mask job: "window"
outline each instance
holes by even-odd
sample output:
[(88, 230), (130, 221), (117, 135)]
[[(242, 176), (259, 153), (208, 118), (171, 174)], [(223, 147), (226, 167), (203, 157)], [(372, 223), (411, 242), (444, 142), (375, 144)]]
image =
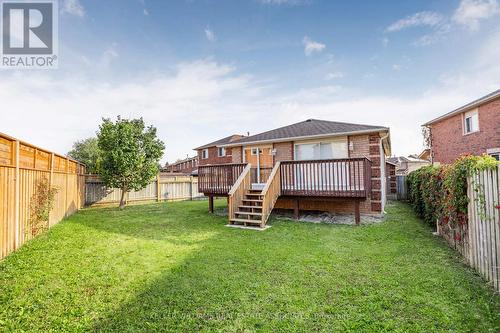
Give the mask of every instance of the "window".
[[(251, 155), (257, 155), (257, 148), (252, 148), (251, 151)], [(260, 156), (263, 152), (262, 149), (259, 148), (259, 154)]]
[(224, 147), (219, 147), (218, 150), (218, 157), (224, 157), (226, 155), (226, 151)]
[(464, 134), (467, 134), (479, 131), (479, 127), (478, 114), (477, 110), (476, 110), (465, 113), (464, 120)]
[(500, 148), (490, 148), (492, 149), (487, 149), (487, 154), (491, 156), (497, 160), (500, 160)]
[(209, 155), (208, 153), (209, 153), (208, 149), (204, 149), (203, 151), (202, 149), (202, 159), (207, 159)]
[(341, 139), (330, 142), (322, 142), (311, 144), (299, 144), (295, 146), (295, 160), (306, 160), (327, 159), (346, 158), (348, 157), (347, 140), (345, 139)]

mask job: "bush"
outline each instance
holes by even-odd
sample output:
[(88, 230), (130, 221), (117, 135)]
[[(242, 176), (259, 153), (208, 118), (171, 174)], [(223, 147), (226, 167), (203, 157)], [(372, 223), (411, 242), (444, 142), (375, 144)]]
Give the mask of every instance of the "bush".
[(467, 209), (469, 200), (467, 196), (467, 177), (471, 175), (474, 171), (495, 168), (498, 162), (490, 156), (485, 155), (481, 156), (475, 156), (465, 155), (458, 158), (452, 165), (445, 165), (437, 167), (433, 166), (424, 167), (409, 174), (407, 180), (408, 186), (409, 200), (416, 214), (432, 227), (436, 227), (436, 221), (454, 226), (459, 225), (463, 225), (467, 223)]

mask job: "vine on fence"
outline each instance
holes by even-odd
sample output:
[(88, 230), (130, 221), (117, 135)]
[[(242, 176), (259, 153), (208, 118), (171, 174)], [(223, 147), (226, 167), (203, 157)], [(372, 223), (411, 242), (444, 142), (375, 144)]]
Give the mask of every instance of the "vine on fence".
[[(411, 204), (417, 215), (423, 218), (425, 222), (434, 227), (437, 221), (452, 228), (461, 227), (467, 224), (467, 209), (469, 200), (467, 196), (467, 178), (471, 176), (473, 189), (478, 195), (479, 207), (483, 207), (485, 200), (484, 190), (480, 184), (474, 181), (474, 176), (477, 171), (495, 168), (499, 162), (489, 155), (478, 156), (463, 155), (450, 165), (424, 167), (418, 170), (411, 172), (408, 177), (409, 199)], [(481, 215), (485, 215), (484, 208), (482, 208)]]
[(49, 182), (47, 178), (42, 178), (36, 181), (34, 194), (32, 196), (30, 202), (30, 215), (28, 232), (34, 237), (49, 228), (49, 215), (51, 210), (52, 210), (57, 192), (57, 188), (50, 186)]

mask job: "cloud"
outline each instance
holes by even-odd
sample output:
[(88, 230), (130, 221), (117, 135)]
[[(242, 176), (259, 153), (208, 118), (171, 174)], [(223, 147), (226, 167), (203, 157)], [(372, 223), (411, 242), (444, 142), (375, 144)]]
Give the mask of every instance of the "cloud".
[(306, 35), (303, 39), (304, 51), (307, 56), (309, 56), (313, 54), (314, 53), (319, 53), (325, 49), (326, 45), (312, 40), (308, 37)]
[(143, 9), (143, 13), (146, 17), (147, 16), (149, 15), (149, 11), (147, 9)]
[(115, 59), (119, 57), (119, 54), (117, 50), (117, 44), (113, 42), (103, 53), (100, 62), (101, 65), (105, 67), (109, 67), (109, 66), (113, 61)]
[(80, 0), (64, 0), (62, 4), (61, 13), (66, 13), (72, 15), (74, 15), (79, 17), (83, 17), (87, 14), (84, 8), (79, 1)]
[(325, 77), (326, 80), (330, 80), (339, 79), (344, 77), (344, 74), (341, 72), (329, 72), (331, 73), (327, 73)]
[(422, 11), (424, 12), (419, 12), (412, 15), (399, 20), (395, 22), (386, 28), (386, 32), (394, 32), (413, 27), (422, 26), (428, 26), (432, 27), (436, 26), (442, 22), (443, 18), (440, 14), (434, 12), (426, 11)]
[[(311, 118), (389, 126), (391, 130), (393, 153), (405, 155), (418, 152), (422, 147), (421, 124), (500, 87), (500, 30), (487, 36), (485, 40), (458, 70), (444, 73), (434, 84), (421, 91), (416, 91), (410, 96), (388, 93), (373, 93), (353, 87), (341, 87), (330, 82), (296, 90), (283, 87), (278, 79), (269, 82), (269, 77), (255, 77), (241, 72), (234, 66), (218, 63), (210, 59), (179, 63), (163, 72), (139, 75), (128, 81), (109, 82), (85, 76), (70, 75), (60, 78), (52, 73), (35, 71), (6, 72), (0, 78), (0, 97), (3, 109), (17, 112), (0, 112), (0, 122), (3, 132), (48, 149), (63, 153), (69, 150), (75, 140), (94, 135), (103, 117), (144, 117), (146, 122), (157, 127), (159, 136), (167, 145), (164, 161), (172, 161), (192, 153), (192, 148), (234, 133), (255, 133)], [(109, 48), (118, 54), (116, 44)], [(32, 128), (44, 128), (44, 131), (33, 131)]]
[(479, 30), (480, 24), (480, 20), (486, 19), (500, 14), (500, 7), (496, 0), (462, 0), (459, 6), (452, 17), (453, 21), (459, 24), (464, 26), (470, 30), (475, 31)]
[(387, 47), (389, 43), (389, 38), (385, 37), (383, 38), (382, 39), (382, 45), (385, 47)]
[(392, 67), (392, 69), (396, 71), (400, 71), (402, 68), (403, 67), (399, 64), (393, 64)]
[(216, 41), (216, 36), (213, 30), (209, 29), (211, 28), (207, 26), (204, 30), (205, 34), (206, 37), (208, 41), (212, 42)]

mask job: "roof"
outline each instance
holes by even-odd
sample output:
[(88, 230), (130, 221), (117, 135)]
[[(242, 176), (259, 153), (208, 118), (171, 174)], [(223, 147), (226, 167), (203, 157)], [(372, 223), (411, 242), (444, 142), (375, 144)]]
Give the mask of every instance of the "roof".
[(211, 147), (228, 144), (243, 137), (243, 135), (235, 134), (229, 136), (212, 142), (201, 146), (196, 148), (193, 149), (196, 150), (197, 150)]
[(429, 161), (427, 160), (416, 158), (410, 156), (406, 157), (404, 156), (400, 156), (398, 157), (393, 157), (387, 158), (387, 161), (393, 164), (397, 164), (401, 162), (418, 163), (429, 163)]
[(445, 119), (450, 117), (464, 112), (477, 107), (490, 101), (495, 99), (500, 98), (500, 89), (497, 90), (482, 97), (447, 113), (428, 122), (424, 124), (423, 125), (423, 126), (427, 126)]
[(273, 142), (292, 139), (327, 136), (332, 135), (342, 135), (363, 132), (365, 133), (381, 131), (388, 131), (388, 127), (346, 123), (313, 119), (309, 119), (304, 121), (275, 129), (254, 135), (244, 137), (238, 140), (224, 145), (227, 146), (233, 146), (243, 144), (261, 142)]

